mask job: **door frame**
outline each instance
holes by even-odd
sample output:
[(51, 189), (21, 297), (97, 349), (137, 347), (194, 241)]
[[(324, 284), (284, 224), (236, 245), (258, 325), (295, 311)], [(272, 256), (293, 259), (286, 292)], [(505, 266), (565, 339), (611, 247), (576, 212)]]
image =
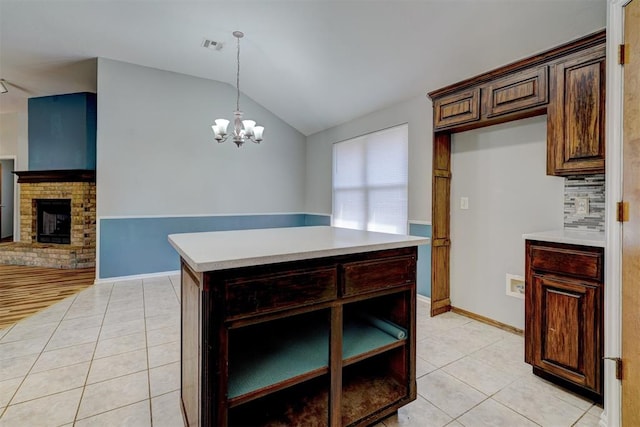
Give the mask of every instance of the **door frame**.
[[(623, 68), (618, 63), (618, 46), (623, 43), (624, 27), (624, 6), (631, 0), (608, 0), (607, 42), (607, 64), (606, 77), (607, 81), (606, 156), (606, 212), (605, 219), (606, 227), (605, 278), (604, 296), (605, 302), (605, 331), (604, 336), (605, 356), (621, 357), (621, 325), (622, 227), (616, 217), (616, 203), (622, 199), (622, 178)], [(604, 410), (600, 422), (600, 426), (619, 426), (621, 422), (621, 382), (615, 378), (615, 363), (607, 360), (604, 364)]]
[[(17, 178), (15, 175), (13, 178), (13, 187), (14, 199), (13, 203), (14, 207), (13, 218), (13, 242), (18, 241), (18, 226), (20, 217), (19, 206), (19, 196), (18, 189)], [(17, 168), (18, 161), (16, 155), (0, 155), (0, 160), (13, 160), (14, 165), (14, 169)]]

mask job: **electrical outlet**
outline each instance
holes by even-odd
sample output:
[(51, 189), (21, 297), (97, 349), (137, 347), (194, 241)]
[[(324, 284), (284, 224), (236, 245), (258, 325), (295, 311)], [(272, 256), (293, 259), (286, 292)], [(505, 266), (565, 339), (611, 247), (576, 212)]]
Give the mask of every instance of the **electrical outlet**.
[(469, 201), (468, 197), (461, 197), (460, 200), (460, 209), (464, 210), (468, 210), (469, 208)]
[(575, 200), (575, 206), (576, 214), (579, 215), (589, 215), (589, 198), (587, 197), (576, 197)]

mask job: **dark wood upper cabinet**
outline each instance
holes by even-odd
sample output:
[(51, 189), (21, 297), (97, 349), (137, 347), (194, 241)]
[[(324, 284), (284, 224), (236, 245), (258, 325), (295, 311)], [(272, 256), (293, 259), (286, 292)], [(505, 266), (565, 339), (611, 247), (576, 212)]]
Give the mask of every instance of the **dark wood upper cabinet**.
[(540, 67), (528, 69), (519, 73), (512, 74), (500, 79), (493, 81), (482, 88), (484, 99), (484, 114), (489, 118), (530, 108), (542, 105), (547, 104), (548, 100), (548, 66), (545, 65)]
[(480, 118), (480, 87), (475, 89), (447, 96), (434, 100), (434, 119), (436, 128), (444, 128), (463, 124), (479, 120)]
[(547, 175), (566, 175), (604, 173), (605, 161), (605, 45), (592, 48), (552, 65), (551, 100), (548, 109), (548, 130)]
[(605, 141), (605, 55), (606, 31), (600, 31), (550, 50), (429, 93), (434, 109), (434, 132), (455, 133), (544, 114), (548, 114), (547, 153), (547, 175), (570, 175), (604, 173)]
[(490, 119), (512, 113), (516, 113), (536, 107), (545, 106), (548, 102), (548, 65), (539, 66), (509, 74), (504, 77), (495, 79), (486, 84), (468, 90), (437, 98), (433, 100), (434, 112), (434, 126), (436, 130), (449, 129), (458, 129), (462, 126), (476, 127), (484, 125)]

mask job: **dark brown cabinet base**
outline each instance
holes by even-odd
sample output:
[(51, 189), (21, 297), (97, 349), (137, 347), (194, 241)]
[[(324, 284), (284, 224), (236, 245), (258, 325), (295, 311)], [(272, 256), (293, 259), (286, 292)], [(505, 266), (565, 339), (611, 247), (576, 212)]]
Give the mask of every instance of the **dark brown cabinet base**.
[(525, 313), (526, 317), (525, 338), (525, 361), (534, 367), (534, 373), (556, 382), (597, 401), (602, 401), (603, 325), (603, 248), (588, 247), (526, 240), (526, 262)]
[(389, 415), (416, 398), (415, 357), (416, 247), (404, 248), (226, 270), (196, 273), (182, 262), (182, 364), (181, 395), (185, 419), (189, 426), (232, 426), (291, 425), (344, 426), (369, 425)]

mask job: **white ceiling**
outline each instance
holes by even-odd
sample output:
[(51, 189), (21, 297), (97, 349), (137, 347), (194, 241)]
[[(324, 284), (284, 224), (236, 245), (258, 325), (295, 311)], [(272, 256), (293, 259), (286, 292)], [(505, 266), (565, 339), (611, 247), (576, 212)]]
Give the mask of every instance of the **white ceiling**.
[[(235, 40), (231, 34), (234, 29), (246, 32), (241, 47), (241, 91), (304, 134), (308, 135), (516, 60), (603, 28), (606, 22), (606, 0), (364, 0), (342, 1), (318, 0), (259, 1), (125, 0), (0, 0), (0, 76), (10, 83), (10, 93), (0, 95), (0, 113), (24, 109), (26, 97), (96, 90), (96, 57), (103, 57), (235, 84)], [(223, 41), (222, 51), (209, 51), (200, 46), (204, 38)]]

